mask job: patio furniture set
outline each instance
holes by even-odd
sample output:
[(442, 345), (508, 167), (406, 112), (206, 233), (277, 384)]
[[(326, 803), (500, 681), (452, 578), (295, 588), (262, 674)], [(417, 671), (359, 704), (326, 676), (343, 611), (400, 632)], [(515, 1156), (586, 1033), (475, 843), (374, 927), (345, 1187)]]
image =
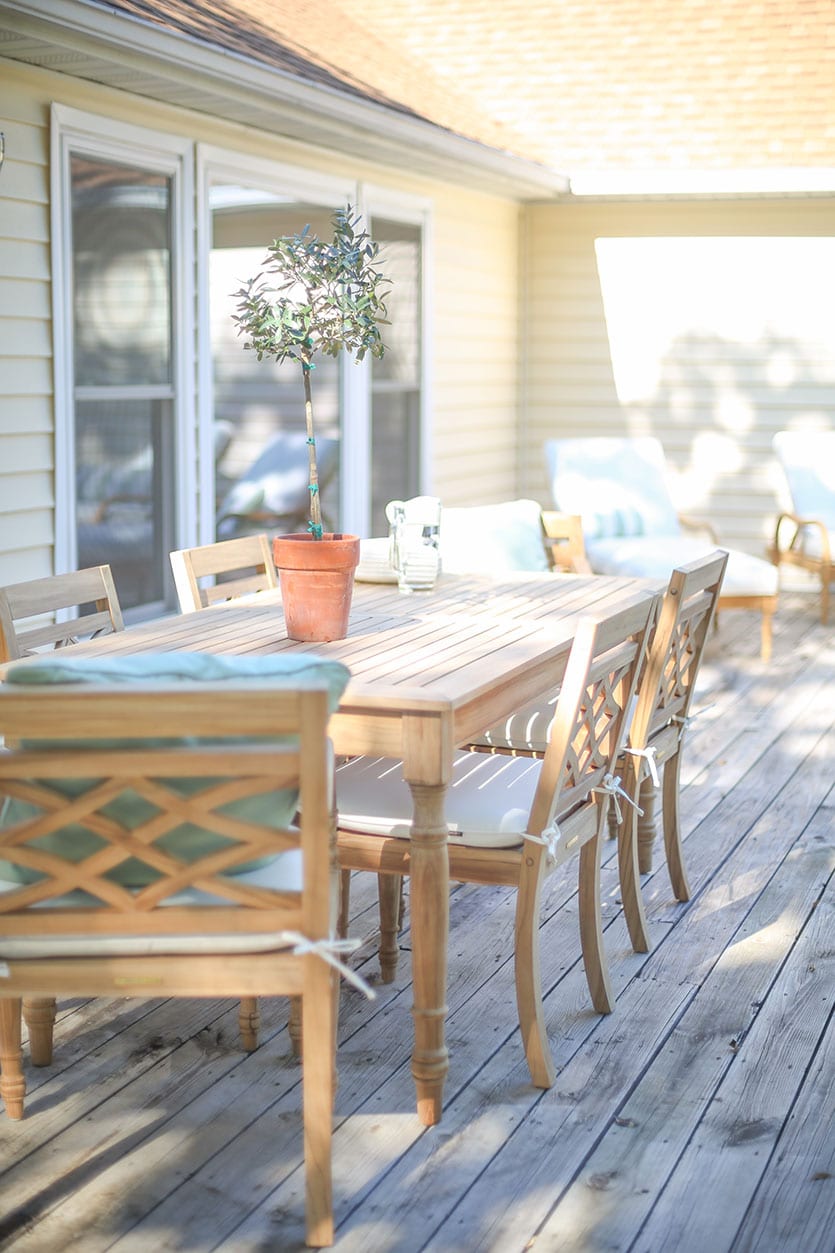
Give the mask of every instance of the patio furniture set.
[[(308, 1244), (333, 1242), (330, 1155), (338, 979), (362, 983), (345, 963), (353, 941), (344, 930), (350, 871), (378, 874), (382, 979), (394, 978), (401, 882), (409, 876), (414, 988), (412, 1069), (419, 1117), (428, 1126), (440, 1121), (448, 1062), (444, 1031), (449, 880), (510, 887), (516, 891), (515, 988), (521, 1035), (533, 1084), (549, 1088), (556, 1074), (545, 1030), (539, 974), (539, 899), (546, 876), (577, 855), (580, 944), (592, 1003), (601, 1014), (614, 1009), (599, 914), (601, 842), (615, 832), (624, 912), (634, 950), (650, 948), (639, 879), (652, 853), (654, 791), (660, 786), (667, 864), (676, 900), (689, 899), (677, 814), (681, 753), (704, 644), (717, 611), (744, 603), (763, 612), (765, 653), (776, 594), (763, 582), (726, 591), (734, 554), (714, 549), (675, 559), (675, 531), (668, 531), (664, 573), (644, 552), (637, 567), (591, 574), (605, 560), (583, 512), (562, 489), (563, 449), (551, 449), (556, 504), (572, 511), (530, 515), (527, 501), (476, 511), (480, 549), (490, 554), (490, 573), (459, 570), (467, 510), (449, 510), (443, 574), (431, 595), (403, 597), (390, 582), (357, 582), (349, 636), (315, 650), (287, 639), (267, 537), (248, 536), (171, 554), (181, 614), (125, 629), (110, 571), (103, 567), (0, 589), (4, 681), (0, 687), (0, 791), (6, 799), (0, 831), (0, 1093), (11, 1118), (23, 1116), (22, 1013), (36, 1066), (50, 1062), (56, 996), (230, 996), (239, 998), (242, 1048), (257, 1046), (259, 996), (285, 995), (294, 998), (303, 1071)], [(816, 520), (798, 503), (790, 552), (830, 578), (827, 514)], [(523, 567), (510, 522), (524, 515), (540, 535), (534, 570)], [(612, 535), (598, 519), (598, 540), (648, 537), (653, 510), (635, 523), (629, 502), (618, 501), (633, 535)], [(44, 626), (43, 616), (75, 606), (77, 617)], [(501, 515), (497, 544), (485, 542), (484, 527)]]

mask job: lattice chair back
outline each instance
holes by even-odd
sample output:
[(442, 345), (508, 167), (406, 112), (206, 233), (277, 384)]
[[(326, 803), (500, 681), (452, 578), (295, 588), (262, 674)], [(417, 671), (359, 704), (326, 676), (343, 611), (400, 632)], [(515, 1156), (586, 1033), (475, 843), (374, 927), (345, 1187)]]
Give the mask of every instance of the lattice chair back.
[(528, 827), (529, 831), (540, 832), (558, 823), (568, 853), (576, 846), (576, 826), (584, 819), (595, 827), (603, 821), (610, 797), (618, 794), (615, 765), (626, 734), (640, 669), (643, 664), (648, 636), (654, 622), (658, 603), (645, 595), (625, 598), (623, 608), (601, 619), (588, 618), (580, 623), (562, 683)]
[(640, 698), (632, 721), (630, 742), (641, 746), (652, 741), (659, 732), (673, 724), (680, 729), (688, 715), (708, 633), (714, 617), (728, 559), (727, 551), (717, 550), (704, 558), (673, 570), (647, 657), (645, 671), (640, 680)]
[(652, 870), (652, 849), (655, 833), (654, 795), (663, 780), (663, 825), (668, 868), (677, 900), (688, 900), (690, 892), (683, 865), (679, 812), (679, 776), (681, 753), (707, 637), (717, 609), (728, 559), (728, 553), (720, 550), (673, 570), (639, 684), (639, 696), (630, 728), (628, 745), (617, 767), (635, 804), (627, 814), (610, 814), (611, 825), (618, 830), (620, 879), (624, 909), (633, 945), (638, 952), (649, 950), (649, 934), (639, 887), (639, 875)]

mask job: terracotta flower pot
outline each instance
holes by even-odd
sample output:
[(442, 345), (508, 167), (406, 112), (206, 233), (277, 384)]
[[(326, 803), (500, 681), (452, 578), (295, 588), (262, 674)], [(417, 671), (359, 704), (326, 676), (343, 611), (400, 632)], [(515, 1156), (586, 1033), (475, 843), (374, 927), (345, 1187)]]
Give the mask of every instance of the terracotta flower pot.
[(321, 540), (315, 540), (308, 532), (276, 536), (273, 541), (273, 557), (277, 568), (288, 637), (297, 641), (324, 642), (345, 638), (347, 633), (355, 570), (359, 560), (360, 542), (358, 537), (339, 533), (325, 533)]

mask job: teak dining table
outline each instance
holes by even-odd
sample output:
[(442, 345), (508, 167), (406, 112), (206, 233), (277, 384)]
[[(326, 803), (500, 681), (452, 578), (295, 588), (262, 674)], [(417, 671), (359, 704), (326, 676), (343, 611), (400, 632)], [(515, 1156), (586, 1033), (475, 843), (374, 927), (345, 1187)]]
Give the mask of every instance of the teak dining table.
[(410, 902), (412, 939), (414, 1040), (412, 1058), (419, 1119), (428, 1126), (439, 1122), (448, 1060), (445, 1037), (449, 887), (444, 801), (455, 749), (559, 684), (580, 616), (608, 611), (647, 582), (628, 578), (545, 573), (496, 577), (441, 575), (432, 591), (403, 596), (394, 585), (356, 582), (347, 639), (328, 643), (300, 643), (287, 639), (278, 591), (218, 604), (199, 611), (156, 619), (72, 647), (74, 655), (116, 655), (180, 650), (233, 654), (308, 652), (339, 659), (350, 668), (352, 677), (329, 729), (336, 753), (401, 757), (414, 802)]

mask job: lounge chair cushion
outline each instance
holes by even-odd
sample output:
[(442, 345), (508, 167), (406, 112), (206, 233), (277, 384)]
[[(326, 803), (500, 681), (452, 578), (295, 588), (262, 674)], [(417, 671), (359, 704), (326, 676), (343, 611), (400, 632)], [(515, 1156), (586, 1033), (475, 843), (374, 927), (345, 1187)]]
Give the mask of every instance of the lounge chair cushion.
[(631, 439), (591, 437), (548, 440), (545, 449), (555, 506), (563, 512), (581, 515), (585, 541), (614, 537), (676, 535), (682, 530), (666, 479), (666, 462), (662, 444), (652, 436)]
[[(773, 445), (786, 476), (793, 503), (793, 511), (804, 518), (822, 521), (830, 533), (835, 533), (835, 431), (819, 432), (806, 432), (782, 431), (774, 436)], [(808, 540), (812, 541), (812, 533), (808, 532)], [(804, 552), (807, 540), (804, 536)]]
[[(587, 557), (594, 572), (599, 574), (668, 579), (671, 569), (703, 557), (714, 550), (712, 544), (696, 538), (681, 535), (650, 538), (595, 539), (586, 543)], [(753, 596), (776, 596), (778, 589), (778, 573), (776, 567), (765, 560), (737, 550), (729, 550), (729, 558), (721, 593), (722, 597)]]
[[(8, 668), (6, 680), (9, 684), (40, 685), (73, 683), (142, 685), (146, 683), (250, 681), (262, 687), (270, 683), (283, 689), (308, 680), (327, 683), (331, 710), (336, 708), (349, 678), (349, 671), (343, 664), (309, 655), (283, 655), (254, 657), (172, 652), (121, 657), (40, 659), (35, 662), (21, 662)], [(277, 830), (288, 826), (297, 810), (298, 790), (284, 789), (243, 798), (221, 808), (223, 813)], [(183, 824), (158, 840), (159, 847), (188, 863), (229, 844), (223, 836), (192, 824)], [(102, 842), (86, 828), (69, 825), (38, 841), (39, 846), (76, 862), (98, 850)], [(127, 790), (109, 805), (110, 816), (131, 830), (150, 817), (148, 802)], [(130, 888), (142, 887), (155, 880), (157, 872), (137, 859), (125, 860), (108, 873), (114, 882)], [(75, 748), (132, 748), (173, 745), (183, 742), (162, 737), (157, 742), (126, 737), (75, 744)], [(37, 815), (39, 811), (27, 803), (8, 797), (0, 810), (0, 829)], [(0, 860), (0, 881), (35, 882), (41, 875), (9, 861)], [(194, 795), (218, 783), (219, 779), (182, 779), (168, 780), (166, 784), (184, 795)], [(82, 794), (89, 787), (83, 779), (52, 780), (49, 785), (66, 798)], [(66, 748), (67, 741), (31, 741), (26, 747), (58, 751)], [(225, 872), (241, 874), (266, 863), (245, 862)], [(219, 735), (202, 743), (222, 744), (230, 741)]]

